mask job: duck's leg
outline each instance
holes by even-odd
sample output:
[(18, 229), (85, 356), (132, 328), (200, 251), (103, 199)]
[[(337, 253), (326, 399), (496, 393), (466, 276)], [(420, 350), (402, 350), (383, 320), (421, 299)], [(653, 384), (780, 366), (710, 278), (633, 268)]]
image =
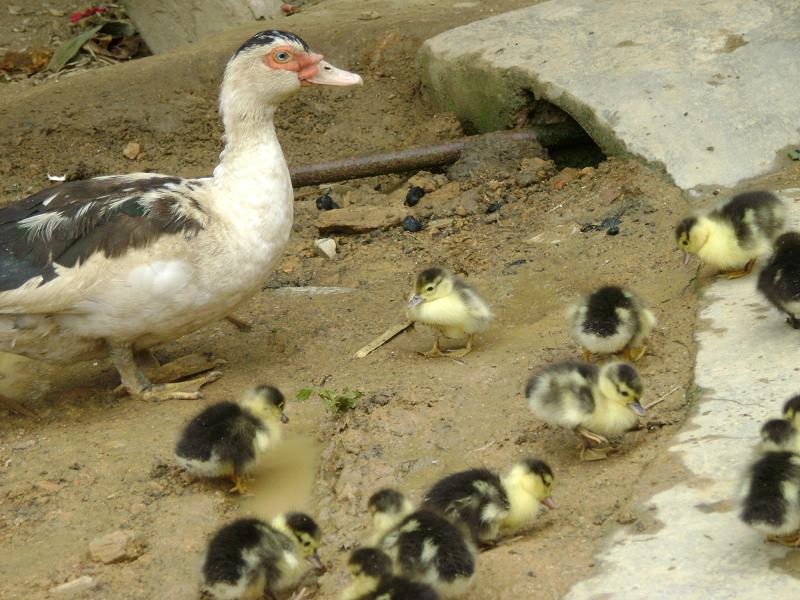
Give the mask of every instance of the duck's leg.
[(203, 354), (195, 353), (174, 360), (147, 371), (148, 377), (155, 383), (163, 383), (174, 382), (183, 378), (217, 369), (225, 365), (227, 361), (220, 359), (215, 359), (211, 353)]
[(457, 357), (461, 357), (465, 356), (471, 352), (472, 348), (472, 345), (474, 334), (468, 335), (466, 344), (464, 348), (447, 352), (447, 356)]
[(643, 345), (642, 347), (638, 348), (625, 347), (622, 354), (625, 359), (631, 362), (635, 362), (642, 358), (647, 350), (647, 346)]
[(241, 495), (247, 494), (248, 490), (244, 477), (238, 473), (234, 473), (231, 478), (234, 483), (234, 487), (229, 490), (229, 493), (238, 493)]
[(20, 415), (35, 419), (40, 419), (39, 415), (33, 410), (29, 409), (12, 399), (2, 395), (0, 395), (0, 405), (6, 408), (13, 413), (16, 413)]
[(248, 322), (234, 315), (226, 315), (225, 320), (232, 324), (241, 332), (248, 332), (252, 330), (252, 325)]
[(436, 335), (433, 348), (430, 351), (419, 353), (428, 358), (433, 357), (437, 357), (445, 355), (441, 350), (439, 344), (439, 335)]
[(196, 399), (201, 398), (200, 387), (217, 379), (222, 375), (220, 371), (212, 371), (200, 377), (179, 383), (153, 384), (136, 364), (130, 345), (115, 345), (109, 347), (109, 355), (112, 362), (120, 374), (122, 385), (130, 395), (143, 400), (153, 401), (179, 399)]
[(592, 354), (586, 347), (582, 347), (582, 352), (584, 360), (586, 363), (592, 362)]
[(740, 278), (749, 274), (753, 270), (756, 260), (757, 259), (752, 259), (742, 268), (744, 269), (727, 272), (726, 271), (725, 275), (727, 279), (733, 279)]
[(582, 426), (575, 427), (575, 432), (593, 444), (601, 446), (609, 446), (610, 444), (609, 440), (603, 436), (590, 431)]

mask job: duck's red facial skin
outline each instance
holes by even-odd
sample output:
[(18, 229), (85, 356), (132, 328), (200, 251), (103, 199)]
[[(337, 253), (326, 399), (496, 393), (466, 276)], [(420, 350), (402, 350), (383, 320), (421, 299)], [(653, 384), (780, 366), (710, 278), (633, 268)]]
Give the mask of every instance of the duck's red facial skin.
[(300, 80), (303, 85), (311, 85), (306, 81), (319, 73), (319, 63), (323, 60), (323, 56), (319, 54), (298, 51), (289, 45), (277, 47), (263, 57), (263, 62), (271, 69), (292, 71), (297, 73)]

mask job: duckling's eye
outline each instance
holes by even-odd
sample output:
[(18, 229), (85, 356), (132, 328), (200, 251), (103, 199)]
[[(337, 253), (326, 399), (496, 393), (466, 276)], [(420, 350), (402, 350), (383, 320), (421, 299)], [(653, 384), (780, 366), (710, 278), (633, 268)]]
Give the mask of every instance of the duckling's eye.
[(433, 291), (434, 287), (431, 285), (426, 288), (426, 291), (430, 292)]
[(287, 51), (279, 51), (274, 54), (274, 59), (280, 63), (284, 63), (288, 62), (291, 58), (291, 54)]
[(627, 397), (631, 394), (626, 390), (620, 390), (621, 395), (624, 397)]

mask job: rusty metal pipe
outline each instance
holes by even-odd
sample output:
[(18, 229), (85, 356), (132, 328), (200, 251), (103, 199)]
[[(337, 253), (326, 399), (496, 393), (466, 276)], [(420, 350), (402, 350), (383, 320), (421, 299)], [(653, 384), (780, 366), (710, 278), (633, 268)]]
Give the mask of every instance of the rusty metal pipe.
[[(294, 188), (387, 174), (431, 169), (451, 164), (458, 160), (466, 145), (473, 142), (481, 136), (470, 136), (451, 142), (434, 146), (418, 147), (392, 152), (344, 159), (326, 163), (299, 166), (289, 170)], [(574, 122), (549, 125), (542, 125), (519, 131), (496, 132), (483, 135), (504, 136), (510, 141), (536, 140), (545, 147), (554, 148), (574, 145), (588, 140), (587, 134)]]

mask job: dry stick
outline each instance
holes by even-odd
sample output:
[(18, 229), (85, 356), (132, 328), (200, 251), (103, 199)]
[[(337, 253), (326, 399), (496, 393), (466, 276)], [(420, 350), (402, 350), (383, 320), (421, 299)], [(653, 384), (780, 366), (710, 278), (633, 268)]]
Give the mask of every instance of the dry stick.
[[(482, 136), (471, 136), (441, 145), (411, 148), (399, 151), (339, 160), (327, 163), (300, 166), (290, 169), (292, 184), (295, 188), (380, 175), (428, 169), (444, 166), (456, 162), (466, 146)], [(511, 141), (537, 140), (545, 147), (563, 147), (577, 144), (587, 139), (586, 133), (574, 122), (541, 125), (518, 131), (497, 132), (485, 135), (501, 136)]]
[(413, 322), (408, 321), (403, 323), (394, 325), (388, 329), (382, 334), (360, 349), (354, 354), (355, 358), (363, 358), (399, 334), (407, 330), (413, 326)]
[(654, 401), (645, 407), (644, 408), (646, 411), (663, 401), (670, 395), (679, 389), (680, 385), (676, 386), (668, 392), (664, 394)]

